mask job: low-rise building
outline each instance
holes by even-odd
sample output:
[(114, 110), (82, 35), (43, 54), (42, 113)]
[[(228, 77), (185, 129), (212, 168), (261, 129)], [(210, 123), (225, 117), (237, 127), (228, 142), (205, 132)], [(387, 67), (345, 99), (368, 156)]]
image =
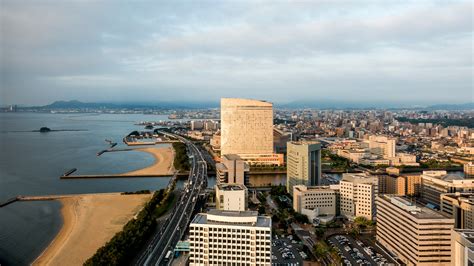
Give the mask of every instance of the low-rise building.
[(440, 198), (441, 194), (446, 193), (465, 192), (469, 192), (474, 191), (474, 179), (466, 179), (459, 175), (449, 174), (445, 171), (423, 171), (422, 178), (422, 193), (421, 193), (423, 200), (434, 205), (439, 208), (440, 204)]
[(465, 164), (464, 164), (463, 168), (465, 177), (472, 178), (474, 178), (474, 162), (470, 162)]
[(207, 213), (201, 213), (196, 215), (193, 219), (190, 225), (190, 254), (189, 261), (190, 265), (271, 265), (272, 254), (271, 235), (271, 217), (259, 216), (257, 212), (253, 211), (229, 211), (211, 210)]
[(321, 186), (308, 187), (304, 185), (298, 185), (293, 187), (293, 207), (296, 212), (307, 215), (310, 221), (326, 223), (332, 220), (339, 213), (339, 185)]
[(249, 165), (239, 156), (235, 154), (228, 154), (222, 156), (221, 163), (216, 163), (216, 175), (218, 184), (224, 183), (239, 184), (248, 185), (248, 178), (247, 174), (250, 170)]
[(474, 192), (464, 193), (458, 193), (441, 194), (441, 204), (440, 208), (442, 212), (446, 214), (455, 219), (455, 228), (462, 229), (474, 229)]
[(242, 184), (224, 184), (223, 183), (215, 185), (216, 199), (216, 207), (218, 210), (241, 211), (246, 211), (248, 204), (247, 197), (248, 199), (248, 190), (246, 186)]
[(385, 194), (377, 197), (377, 225), (376, 240), (405, 264), (408, 265), (445, 266), (451, 265), (451, 232), (454, 226), (454, 219), (441, 213), (413, 202), (407, 198), (394, 195)]

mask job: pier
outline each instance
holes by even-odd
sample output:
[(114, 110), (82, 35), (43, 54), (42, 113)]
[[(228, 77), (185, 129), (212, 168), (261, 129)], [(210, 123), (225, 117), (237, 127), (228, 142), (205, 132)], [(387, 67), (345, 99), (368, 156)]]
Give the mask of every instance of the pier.
[[(77, 175), (70, 175), (66, 176), (64, 175), (60, 176), (60, 179), (89, 179), (110, 178), (140, 178), (145, 177), (149, 178), (164, 177), (170, 177), (174, 174), (170, 173), (168, 174), (155, 174), (143, 175), (145, 174), (139, 175), (115, 174), (107, 174)], [(178, 177), (183, 176), (188, 176), (189, 173), (185, 172), (184, 172), (177, 174)]]

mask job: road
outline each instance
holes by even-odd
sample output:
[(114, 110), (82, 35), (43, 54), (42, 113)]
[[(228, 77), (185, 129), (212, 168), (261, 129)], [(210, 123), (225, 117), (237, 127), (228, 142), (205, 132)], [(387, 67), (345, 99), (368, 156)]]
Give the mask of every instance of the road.
[(159, 132), (165, 135), (178, 139), (187, 145), (189, 154), (192, 159), (188, 181), (181, 196), (177, 202), (172, 213), (165, 222), (159, 231), (153, 237), (146, 250), (137, 261), (136, 265), (170, 265), (173, 258), (165, 258), (168, 252), (173, 251), (176, 244), (184, 234), (188, 226), (195, 208), (197, 199), (207, 186), (207, 164), (203, 155), (196, 145), (184, 138), (177, 135), (165, 132)]

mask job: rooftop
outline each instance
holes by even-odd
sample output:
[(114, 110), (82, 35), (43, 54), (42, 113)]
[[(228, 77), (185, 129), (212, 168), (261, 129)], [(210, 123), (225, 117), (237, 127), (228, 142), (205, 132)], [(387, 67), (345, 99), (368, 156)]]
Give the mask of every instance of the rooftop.
[(191, 224), (211, 224), (215, 225), (238, 226), (261, 227), (271, 227), (271, 218), (266, 216), (258, 216), (258, 212), (254, 211), (226, 211), (213, 209), (205, 213), (200, 213), (195, 216)]
[(386, 194), (378, 198), (390, 202), (394, 205), (408, 213), (412, 216), (417, 219), (452, 219), (452, 218), (440, 212), (431, 209), (419, 204), (412, 200), (403, 196), (399, 196), (395, 195)]
[(260, 100), (251, 99), (237, 98), (221, 98), (221, 108), (224, 107), (271, 107), (274, 105), (271, 103), (266, 101)]
[(226, 154), (222, 156), (224, 157), (228, 160), (242, 160), (242, 159), (239, 155), (235, 154)]
[(245, 185), (241, 184), (230, 184), (224, 183), (226, 184), (218, 184), (217, 186), (220, 190), (229, 191), (236, 191), (247, 190), (247, 187)]

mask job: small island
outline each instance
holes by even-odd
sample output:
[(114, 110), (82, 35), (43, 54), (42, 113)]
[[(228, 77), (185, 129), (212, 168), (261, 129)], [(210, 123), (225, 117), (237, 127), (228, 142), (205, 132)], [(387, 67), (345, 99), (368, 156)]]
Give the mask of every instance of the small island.
[(50, 128), (46, 127), (41, 127), (39, 131), (40, 132), (49, 132), (52, 130)]

